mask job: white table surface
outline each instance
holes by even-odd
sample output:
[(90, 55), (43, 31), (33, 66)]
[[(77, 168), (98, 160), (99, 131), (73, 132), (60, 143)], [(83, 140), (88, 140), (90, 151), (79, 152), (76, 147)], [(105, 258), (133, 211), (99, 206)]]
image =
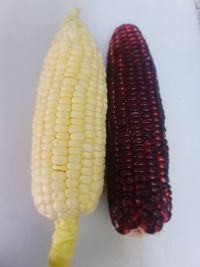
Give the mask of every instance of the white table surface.
[(110, 222), (107, 210), (106, 196), (104, 195), (97, 210), (93, 215), (82, 217), (80, 225), (80, 233), (73, 267), (200, 267), (199, 249), (200, 239), (200, 156), (200, 45), (200, 33), (192, 0), (87, 0), (83, 1), (65, 0), (56, 1), (50, 0), (0, 0), (0, 112), (1, 125), (0, 136), (0, 267), (47, 267), (47, 258), (53, 230), (53, 222), (40, 216), (33, 205), (30, 189), (30, 179), (31, 127), (38, 79), (43, 60), (54, 34), (58, 29), (68, 11), (73, 7), (82, 4), (82, 17), (94, 35), (105, 57), (108, 43), (115, 26), (128, 21), (139, 26), (147, 40), (157, 67), (158, 75), (166, 116), (167, 135), (170, 148), (170, 175), (173, 192), (173, 217), (160, 234), (139, 239), (124, 237), (116, 233)]

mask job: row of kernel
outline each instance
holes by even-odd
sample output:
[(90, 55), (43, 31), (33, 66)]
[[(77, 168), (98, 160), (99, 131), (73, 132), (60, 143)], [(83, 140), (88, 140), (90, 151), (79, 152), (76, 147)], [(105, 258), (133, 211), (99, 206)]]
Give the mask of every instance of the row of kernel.
[[(50, 91), (48, 97), (45, 120), (45, 124), (48, 134), (51, 134), (52, 140), (50, 141), (51, 145), (53, 141), (60, 124), (56, 121), (56, 114), (60, 97), (60, 91), (62, 87), (62, 82), (64, 77), (64, 73), (65, 69), (62, 63), (62, 60), (63, 56), (59, 55), (59, 57), (57, 58), (53, 82), (53, 86), (52, 86)], [(53, 161), (55, 151), (52, 148), (52, 146), (49, 146), (49, 148), (46, 152), (46, 156), (50, 156), (50, 158), (46, 158), (46, 163), (47, 163), (51, 166), (50, 169), (43, 182), (48, 182), (47, 186), (43, 185), (42, 188), (44, 193), (43, 198), (43, 202), (47, 205), (47, 209), (46, 212), (52, 217), (56, 210), (54, 206), (52, 206), (53, 199), (53, 195), (54, 185), (51, 179), (52, 169), (52, 159)]]

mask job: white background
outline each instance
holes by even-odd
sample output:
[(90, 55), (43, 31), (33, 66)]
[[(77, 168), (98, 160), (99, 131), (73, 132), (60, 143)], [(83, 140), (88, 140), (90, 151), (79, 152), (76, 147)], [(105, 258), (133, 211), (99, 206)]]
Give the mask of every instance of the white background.
[(123, 237), (116, 233), (110, 222), (107, 210), (106, 195), (102, 197), (100, 205), (95, 214), (81, 218), (79, 240), (73, 266), (82, 267), (200, 267), (199, 251), (200, 237), (200, 162), (199, 158), (200, 150), (200, 47), (200, 33), (197, 22), (196, 14), (192, 0), (87, 0), (78, 2), (73, 0), (0, 0), (0, 117), (1, 121), (0, 136), (0, 261), (0, 267), (47, 267), (47, 260), (53, 229), (53, 222), (40, 216), (33, 205), (30, 189), (30, 179), (31, 127), (38, 79), (44, 57), (54, 35), (68, 12), (73, 6), (82, 5), (82, 11), (81, 15), (95, 37), (105, 57), (109, 40), (115, 27), (121, 23), (128, 22), (134, 23), (139, 26), (147, 40), (157, 67), (158, 75), (166, 116), (166, 124), (170, 150), (170, 175), (173, 192), (173, 217), (160, 234), (139, 239), (128, 237)]

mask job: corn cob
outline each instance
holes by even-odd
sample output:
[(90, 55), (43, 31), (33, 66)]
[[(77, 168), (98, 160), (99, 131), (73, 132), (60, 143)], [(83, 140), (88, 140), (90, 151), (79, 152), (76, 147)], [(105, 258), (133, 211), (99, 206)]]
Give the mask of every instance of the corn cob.
[(32, 157), (32, 193), (35, 205), (40, 213), (48, 218), (56, 219), (52, 248), (50, 252), (50, 267), (70, 266), (76, 242), (78, 227), (78, 220), (81, 213), (90, 213), (96, 209), (103, 186), (105, 158), (106, 121), (107, 99), (105, 73), (102, 57), (93, 38), (78, 15), (80, 11), (74, 10), (67, 18), (55, 37), (46, 57), (39, 85), (33, 124)]
[(165, 129), (164, 122), (165, 118), (160, 96), (155, 67), (147, 45), (141, 33), (137, 27), (133, 25), (128, 24), (120, 26), (116, 29), (110, 42), (108, 55), (107, 72), (108, 100), (107, 127), (107, 153), (106, 157), (109, 209), (112, 222), (118, 232), (122, 234), (135, 233), (154, 233), (161, 230), (163, 224), (169, 220), (171, 215), (171, 191), (168, 178), (168, 147), (165, 135)]

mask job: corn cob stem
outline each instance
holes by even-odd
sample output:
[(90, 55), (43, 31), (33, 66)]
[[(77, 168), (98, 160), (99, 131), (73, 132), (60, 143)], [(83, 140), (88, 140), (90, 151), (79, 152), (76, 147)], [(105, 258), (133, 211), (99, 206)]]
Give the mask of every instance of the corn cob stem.
[(70, 267), (74, 253), (77, 240), (78, 232), (78, 218), (72, 218), (74, 219), (65, 220), (61, 220), (59, 219), (55, 221), (55, 231), (52, 238), (53, 239), (52, 244), (52, 245), (49, 256), (49, 267)]

